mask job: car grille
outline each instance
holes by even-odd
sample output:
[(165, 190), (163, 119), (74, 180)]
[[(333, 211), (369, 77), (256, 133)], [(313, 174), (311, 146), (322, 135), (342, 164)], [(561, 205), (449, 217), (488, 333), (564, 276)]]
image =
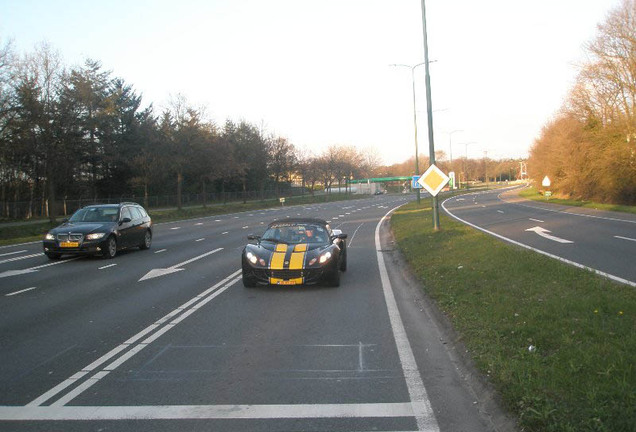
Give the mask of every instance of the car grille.
[(58, 241), (63, 242), (82, 242), (83, 238), (83, 234), (79, 233), (71, 233), (69, 234), (58, 234), (57, 237)]
[(271, 270), (271, 277), (273, 278), (286, 280), (293, 279), (302, 278), (303, 276), (303, 271), (301, 270)]

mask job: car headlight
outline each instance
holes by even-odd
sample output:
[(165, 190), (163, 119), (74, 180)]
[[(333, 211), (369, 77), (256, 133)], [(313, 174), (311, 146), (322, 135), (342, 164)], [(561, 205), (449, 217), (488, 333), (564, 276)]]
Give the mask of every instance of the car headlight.
[(246, 256), (249, 261), (254, 265), (259, 264), (262, 266), (265, 266), (266, 264), (265, 260), (256, 256), (256, 255), (251, 252), (247, 252)]
[(55, 240), (55, 236), (53, 234), (49, 233), (48, 232), (45, 236), (45, 240)]
[(89, 240), (96, 240), (100, 239), (105, 236), (105, 233), (93, 233), (86, 235), (86, 239)]
[(331, 252), (327, 251), (318, 257), (316, 257), (309, 261), (308, 265), (310, 266), (314, 264), (318, 261), (321, 265), (322, 264), (329, 260), (332, 256)]

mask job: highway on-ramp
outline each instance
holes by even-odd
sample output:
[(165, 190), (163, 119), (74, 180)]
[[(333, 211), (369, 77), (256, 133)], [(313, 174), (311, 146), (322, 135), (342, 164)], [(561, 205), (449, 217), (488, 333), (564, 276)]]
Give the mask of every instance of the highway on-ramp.
[(588, 269), (616, 281), (636, 287), (636, 215), (631, 214), (569, 207), (525, 200), (517, 196), (518, 189), (503, 191), (499, 189), (455, 196), (444, 201), (442, 205), (445, 211), (455, 218), (476, 228), (510, 242), (536, 251), (575, 266)]
[[(359, 200), (280, 208), (157, 224), (151, 249), (120, 252), (113, 260), (85, 257), (49, 261), (42, 253), (40, 242), (0, 248), (0, 430), (61, 430), (196, 431), (200, 430), (275, 431), (484, 431), (493, 430), (492, 403), (470, 385), (469, 373), (450, 346), (418, 289), (401, 266), (388, 230), (390, 211), (413, 198), (405, 195), (384, 195)], [(240, 254), (249, 233), (261, 234), (266, 224), (275, 219), (301, 216), (321, 217), (348, 234), (348, 267), (339, 287), (281, 287), (243, 288), (240, 279)]]

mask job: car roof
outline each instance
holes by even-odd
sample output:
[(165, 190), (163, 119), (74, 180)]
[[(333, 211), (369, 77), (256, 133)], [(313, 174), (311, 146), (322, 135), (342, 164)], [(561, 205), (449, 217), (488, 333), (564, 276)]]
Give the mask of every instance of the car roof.
[(117, 208), (122, 206), (131, 205), (137, 206), (141, 207), (141, 205), (136, 203), (130, 202), (121, 202), (123, 203), (119, 203), (111, 204), (113, 203), (101, 204), (93, 204), (84, 206), (83, 208), (96, 207), (110, 207)]
[(267, 226), (270, 227), (274, 225), (283, 223), (290, 224), (299, 224), (297, 225), (306, 224), (314, 224), (326, 226), (328, 224), (325, 220), (317, 218), (287, 218), (283, 219), (279, 219), (275, 220)]

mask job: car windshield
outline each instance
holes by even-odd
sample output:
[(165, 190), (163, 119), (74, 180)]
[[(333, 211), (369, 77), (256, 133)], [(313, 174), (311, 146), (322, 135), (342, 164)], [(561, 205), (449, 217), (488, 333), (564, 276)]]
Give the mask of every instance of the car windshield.
[(317, 224), (287, 223), (279, 223), (271, 226), (266, 230), (261, 239), (263, 241), (270, 241), (280, 243), (296, 244), (307, 243), (324, 244), (328, 243), (329, 235), (325, 227)]
[(87, 207), (82, 209), (81, 209), (74, 213), (68, 221), (75, 222), (116, 222), (118, 215), (118, 207)]

